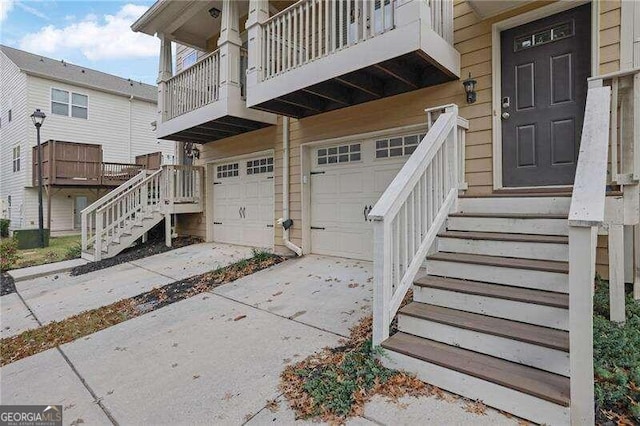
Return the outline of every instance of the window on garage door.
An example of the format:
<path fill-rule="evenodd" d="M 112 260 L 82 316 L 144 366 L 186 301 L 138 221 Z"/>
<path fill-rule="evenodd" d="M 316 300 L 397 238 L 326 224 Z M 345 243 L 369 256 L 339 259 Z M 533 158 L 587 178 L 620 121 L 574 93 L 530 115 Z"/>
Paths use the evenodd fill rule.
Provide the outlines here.
<path fill-rule="evenodd" d="M 335 164 L 357 162 L 361 160 L 361 143 L 356 143 L 354 144 L 347 144 L 330 147 L 324 147 L 316 150 L 317 158 L 317 165 Z"/>
<path fill-rule="evenodd" d="M 217 166 L 216 170 L 216 174 L 217 178 L 221 178 L 236 177 L 239 175 L 239 163 L 233 163 L 227 164 Z"/>
<path fill-rule="evenodd" d="M 386 158 L 407 156 L 412 154 L 425 136 L 425 134 L 415 134 L 401 137 L 383 138 L 376 140 L 376 158 Z"/>

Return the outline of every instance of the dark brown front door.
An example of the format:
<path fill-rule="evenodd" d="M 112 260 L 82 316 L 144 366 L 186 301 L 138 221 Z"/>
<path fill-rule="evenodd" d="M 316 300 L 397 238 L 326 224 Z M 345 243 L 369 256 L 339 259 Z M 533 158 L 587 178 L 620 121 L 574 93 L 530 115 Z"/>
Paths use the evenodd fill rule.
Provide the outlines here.
<path fill-rule="evenodd" d="M 501 77 L 502 151 L 503 183 L 504 187 L 512 187 L 573 184 L 587 92 L 587 79 L 590 75 L 591 6 L 587 4 L 570 10 L 502 32 L 501 37 L 501 52 L 502 56 Z"/>

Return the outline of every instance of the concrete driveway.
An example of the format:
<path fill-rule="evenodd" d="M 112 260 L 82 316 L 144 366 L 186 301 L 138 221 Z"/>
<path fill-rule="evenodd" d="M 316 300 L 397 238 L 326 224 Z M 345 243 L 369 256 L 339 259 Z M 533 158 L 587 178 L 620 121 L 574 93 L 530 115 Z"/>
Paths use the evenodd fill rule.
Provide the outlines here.
<path fill-rule="evenodd" d="M 371 311 L 371 263 L 318 256 L 308 256 L 285 262 L 214 290 L 165 307 L 109 328 L 63 346 L 8 365 L 1 369 L 0 400 L 2 404 L 34 403 L 63 404 L 66 425 L 80 419 L 88 424 L 217 424 L 221 425 L 258 424 L 292 424 L 296 417 L 282 399 L 278 386 L 280 373 L 285 366 L 327 346 L 336 346 L 352 325 Z M 365 418 L 354 419 L 353 424 L 411 424 L 420 418 L 428 418 L 436 424 L 506 423 L 507 419 L 490 410 L 490 416 L 478 417 L 465 412 L 460 405 L 431 398 L 423 404 L 413 398 L 401 409 L 398 405 L 376 400 L 366 407 Z M 269 399 L 280 403 L 276 413 L 266 408 Z"/>

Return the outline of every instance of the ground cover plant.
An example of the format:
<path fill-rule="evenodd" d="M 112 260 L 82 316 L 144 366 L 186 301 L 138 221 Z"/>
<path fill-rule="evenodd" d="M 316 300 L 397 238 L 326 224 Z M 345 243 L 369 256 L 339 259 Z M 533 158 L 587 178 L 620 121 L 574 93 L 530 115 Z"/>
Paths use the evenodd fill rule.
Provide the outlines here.
<path fill-rule="evenodd" d="M 626 305 L 626 321 L 623 326 L 609 321 L 609 295 L 608 282 L 597 279 L 594 300 L 594 362 L 596 418 L 598 424 L 640 425 L 640 303 L 632 298 L 631 291 L 627 292 Z"/>
<path fill-rule="evenodd" d="M 207 291 L 223 284 L 231 282 L 262 269 L 267 268 L 286 260 L 282 257 L 256 250 L 253 257 L 210 272 L 171 283 L 134 297 L 122 300 L 109 305 L 84 312 L 61 321 L 53 322 L 35 329 L 25 331 L 18 335 L 6 338 L 0 340 L 0 365 L 5 365 L 75 340 L 130 319 Z"/>

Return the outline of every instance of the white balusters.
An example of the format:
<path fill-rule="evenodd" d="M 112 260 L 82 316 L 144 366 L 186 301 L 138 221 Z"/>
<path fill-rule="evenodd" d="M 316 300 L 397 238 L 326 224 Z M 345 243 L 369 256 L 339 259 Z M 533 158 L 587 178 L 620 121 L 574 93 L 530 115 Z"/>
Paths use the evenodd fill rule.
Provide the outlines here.
<path fill-rule="evenodd" d="M 220 55 L 218 49 L 198 61 L 197 63 L 171 78 L 166 83 L 165 100 L 166 116 L 166 120 L 171 119 L 183 114 L 193 111 L 219 99 L 220 83 Z"/>
<path fill-rule="evenodd" d="M 459 136 L 464 127 L 459 127 L 457 106 L 450 105 L 437 108 L 443 110 L 420 144 L 370 212 L 369 217 L 374 220 L 374 331 L 373 342 L 376 346 L 388 337 L 391 320 L 399 308 L 439 231 L 451 210 L 455 208 L 459 187 Z M 431 120 L 431 109 L 427 118 Z"/>

